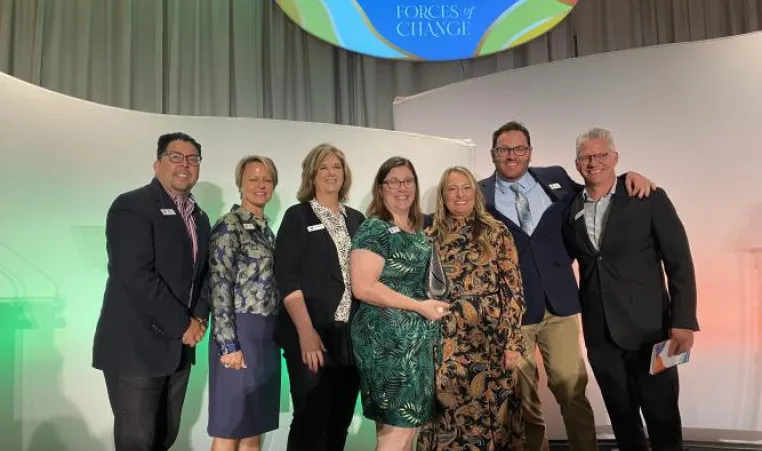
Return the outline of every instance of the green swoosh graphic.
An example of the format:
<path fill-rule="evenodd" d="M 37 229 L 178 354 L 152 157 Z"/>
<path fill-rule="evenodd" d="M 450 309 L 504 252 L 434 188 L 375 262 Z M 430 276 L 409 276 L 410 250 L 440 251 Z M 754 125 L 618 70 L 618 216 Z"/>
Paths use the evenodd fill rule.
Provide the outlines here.
<path fill-rule="evenodd" d="M 573 7 L 555 0 L 525 0 L 518 3 L 499 17 L 486 31 L 476 49 L 474 56 L 490 54 L 508 49 L 524 43 L 545 33 L 551 29 L 567 16 Z"/>
<path fill-rule="evenodd" d="M 342 46 L 332 22 L 331 17 L 321 1 L 317 0 L 278 0 L 278 2 L 283 8 L 286 13 L 294 22 L 298 24 L 305 30 L 317 37 L 335 46 Z M 290 5 L 284 7 L 286 3 Z"/>

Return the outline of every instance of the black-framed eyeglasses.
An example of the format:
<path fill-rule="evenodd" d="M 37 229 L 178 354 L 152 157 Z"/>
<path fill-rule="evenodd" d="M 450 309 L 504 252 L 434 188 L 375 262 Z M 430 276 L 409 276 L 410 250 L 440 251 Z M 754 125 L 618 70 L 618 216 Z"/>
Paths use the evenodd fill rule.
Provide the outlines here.
<path fill-rule="evenodd" d="M 499 146 L 492 149 L 492 152 L 496 155 L 501 157 L 505 157 L 512 153 L 517 156 L 523 156 L 527 154 L 531 149 L 531 147 L 520 145 L 512 147 L 506 146 Z"/>
<path fill-rule="evenodd" d="M 397 189 L 403 186 L 407 188 L 413 187 L 415 184 L 415 178 L 407 178 L 402 180 L 394 179 L 385 180 L 381 183 L 392 189 Z"/>
<path fill-rule="evenodd" d="M 602 152 L 602 153 L 580 156 L 576 158 L 576 161 L 582 164 L 589 164 L 592 162 L 597 161 L 601 163 L 606 163 L 610 156 L 611 152 Z"/>
<path fill-rule="evenodd" d="M 175 163 L 181 163 L 186 160 L 188 164 L 194 166 L 199 166 L 202 159 L 201 155 L 194 154 L 188 155 L 178 152 L 167 151 L 162 156 L 166 155 L 170 162 Z"/>

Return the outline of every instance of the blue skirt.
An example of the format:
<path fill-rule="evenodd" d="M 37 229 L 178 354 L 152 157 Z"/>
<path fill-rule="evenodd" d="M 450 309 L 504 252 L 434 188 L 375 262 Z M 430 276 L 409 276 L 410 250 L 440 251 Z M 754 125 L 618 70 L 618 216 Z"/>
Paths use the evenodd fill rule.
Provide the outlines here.
<path fill-rule="evenodd" d="M 280 348 L 275 344 L 273 336 L 278 315 L 266 316 L 239 312 L 236 316 L 236 331 L 247 368 L 237 370 L 225 368 L 220 362 L 217 346 L 211 341 L 209 347 L 209 406 L 208 435 L 216 438 L 239 439 L 250 437 L 278 429 L 279 425 L 279 413 L 281 370 Z"/>

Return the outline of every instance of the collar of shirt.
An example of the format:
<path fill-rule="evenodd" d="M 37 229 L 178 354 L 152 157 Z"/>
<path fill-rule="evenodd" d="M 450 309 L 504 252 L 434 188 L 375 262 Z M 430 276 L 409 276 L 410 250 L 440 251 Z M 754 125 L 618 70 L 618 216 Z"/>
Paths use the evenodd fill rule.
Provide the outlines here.
<path fill-rule="evenodd" d="M 537 183 L 534 177 L 527 171 L 518 180 L 514 182 L 506 180 L 496 173 L 496 187 L 501 193 L 506 194 L 506 193 L 510 194 L 514 193 L 509 189 L 512 185 L 516 184 L 520 187 L 520 191 L 525 194 L 529 192 Z"/>
<path fill-rule="evenodd" d="M 269 223 L 269 218 L 266 216 L 259 217 L 237 204 L 235 204 L 233 210 L 238 217 L 244 222 L 253 223 L 262 228 L 267 227 Z"/>
<path fill-rule="evenodd" d="M 317 199 L 313 198 L 310 202 L 311 206 L 314 208 L 327 213 L 331 215 L 335 215 L 335 213 L 326 207 L 321 204 Z M 347 216 L 345 207 L 343 204 L 339 203 L 340 208 L 340 212 L 343 216 Z"/>
<path fill-rule="evenodd" d="M 196 204 L 195 199 L 192 194 L 188 195 L 187 199 L 185 199 L 181 196 L 175 195 L 165 188 L 164 189 L 165 191 L 170 198 L 178 207 L 179 210 L 182 205 L 186 208 L 190 205 L 189 211 L 192 212 Z M 180 211 L 181 214 L 185 212 Z"/>
<path fill-rule="evenodd" d="M 615 180 L 609 192 L 600 199 L 599 200 L 609 197 L 615 194 L 617 183 Z M 583 200 L 586 202 L 595 202 L 590 197 L 588 193 L 587 187 L 586 186 L 583 190 Z"/>

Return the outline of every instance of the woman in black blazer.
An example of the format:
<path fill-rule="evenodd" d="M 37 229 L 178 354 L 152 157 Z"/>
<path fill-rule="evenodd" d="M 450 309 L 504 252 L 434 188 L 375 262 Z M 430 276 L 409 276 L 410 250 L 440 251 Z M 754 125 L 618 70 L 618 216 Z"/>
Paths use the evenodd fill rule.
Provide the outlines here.
<path fill-rule="evenodd" d="M 302 178 L 297 197 L 300 202 L 287 210 L 278 230 L 275 249 L 275 277 L 283 302 L 276 329 L 276 341 L 283 349 L 289 375 L 294 414 L 290 429 L 287 451 L 326 450 L 343 450 L 359 389 L 359 376 L 353 362 L 348 326 L 350 318 L 358 304 L 352 297 L 348 265 L 352 236 L 365 218 L 360 212 L 344 205 L 351 183 L 351 174 L 342 150 L 327 144 L 321 144 L 312 149 L 302 162 Z"/>

